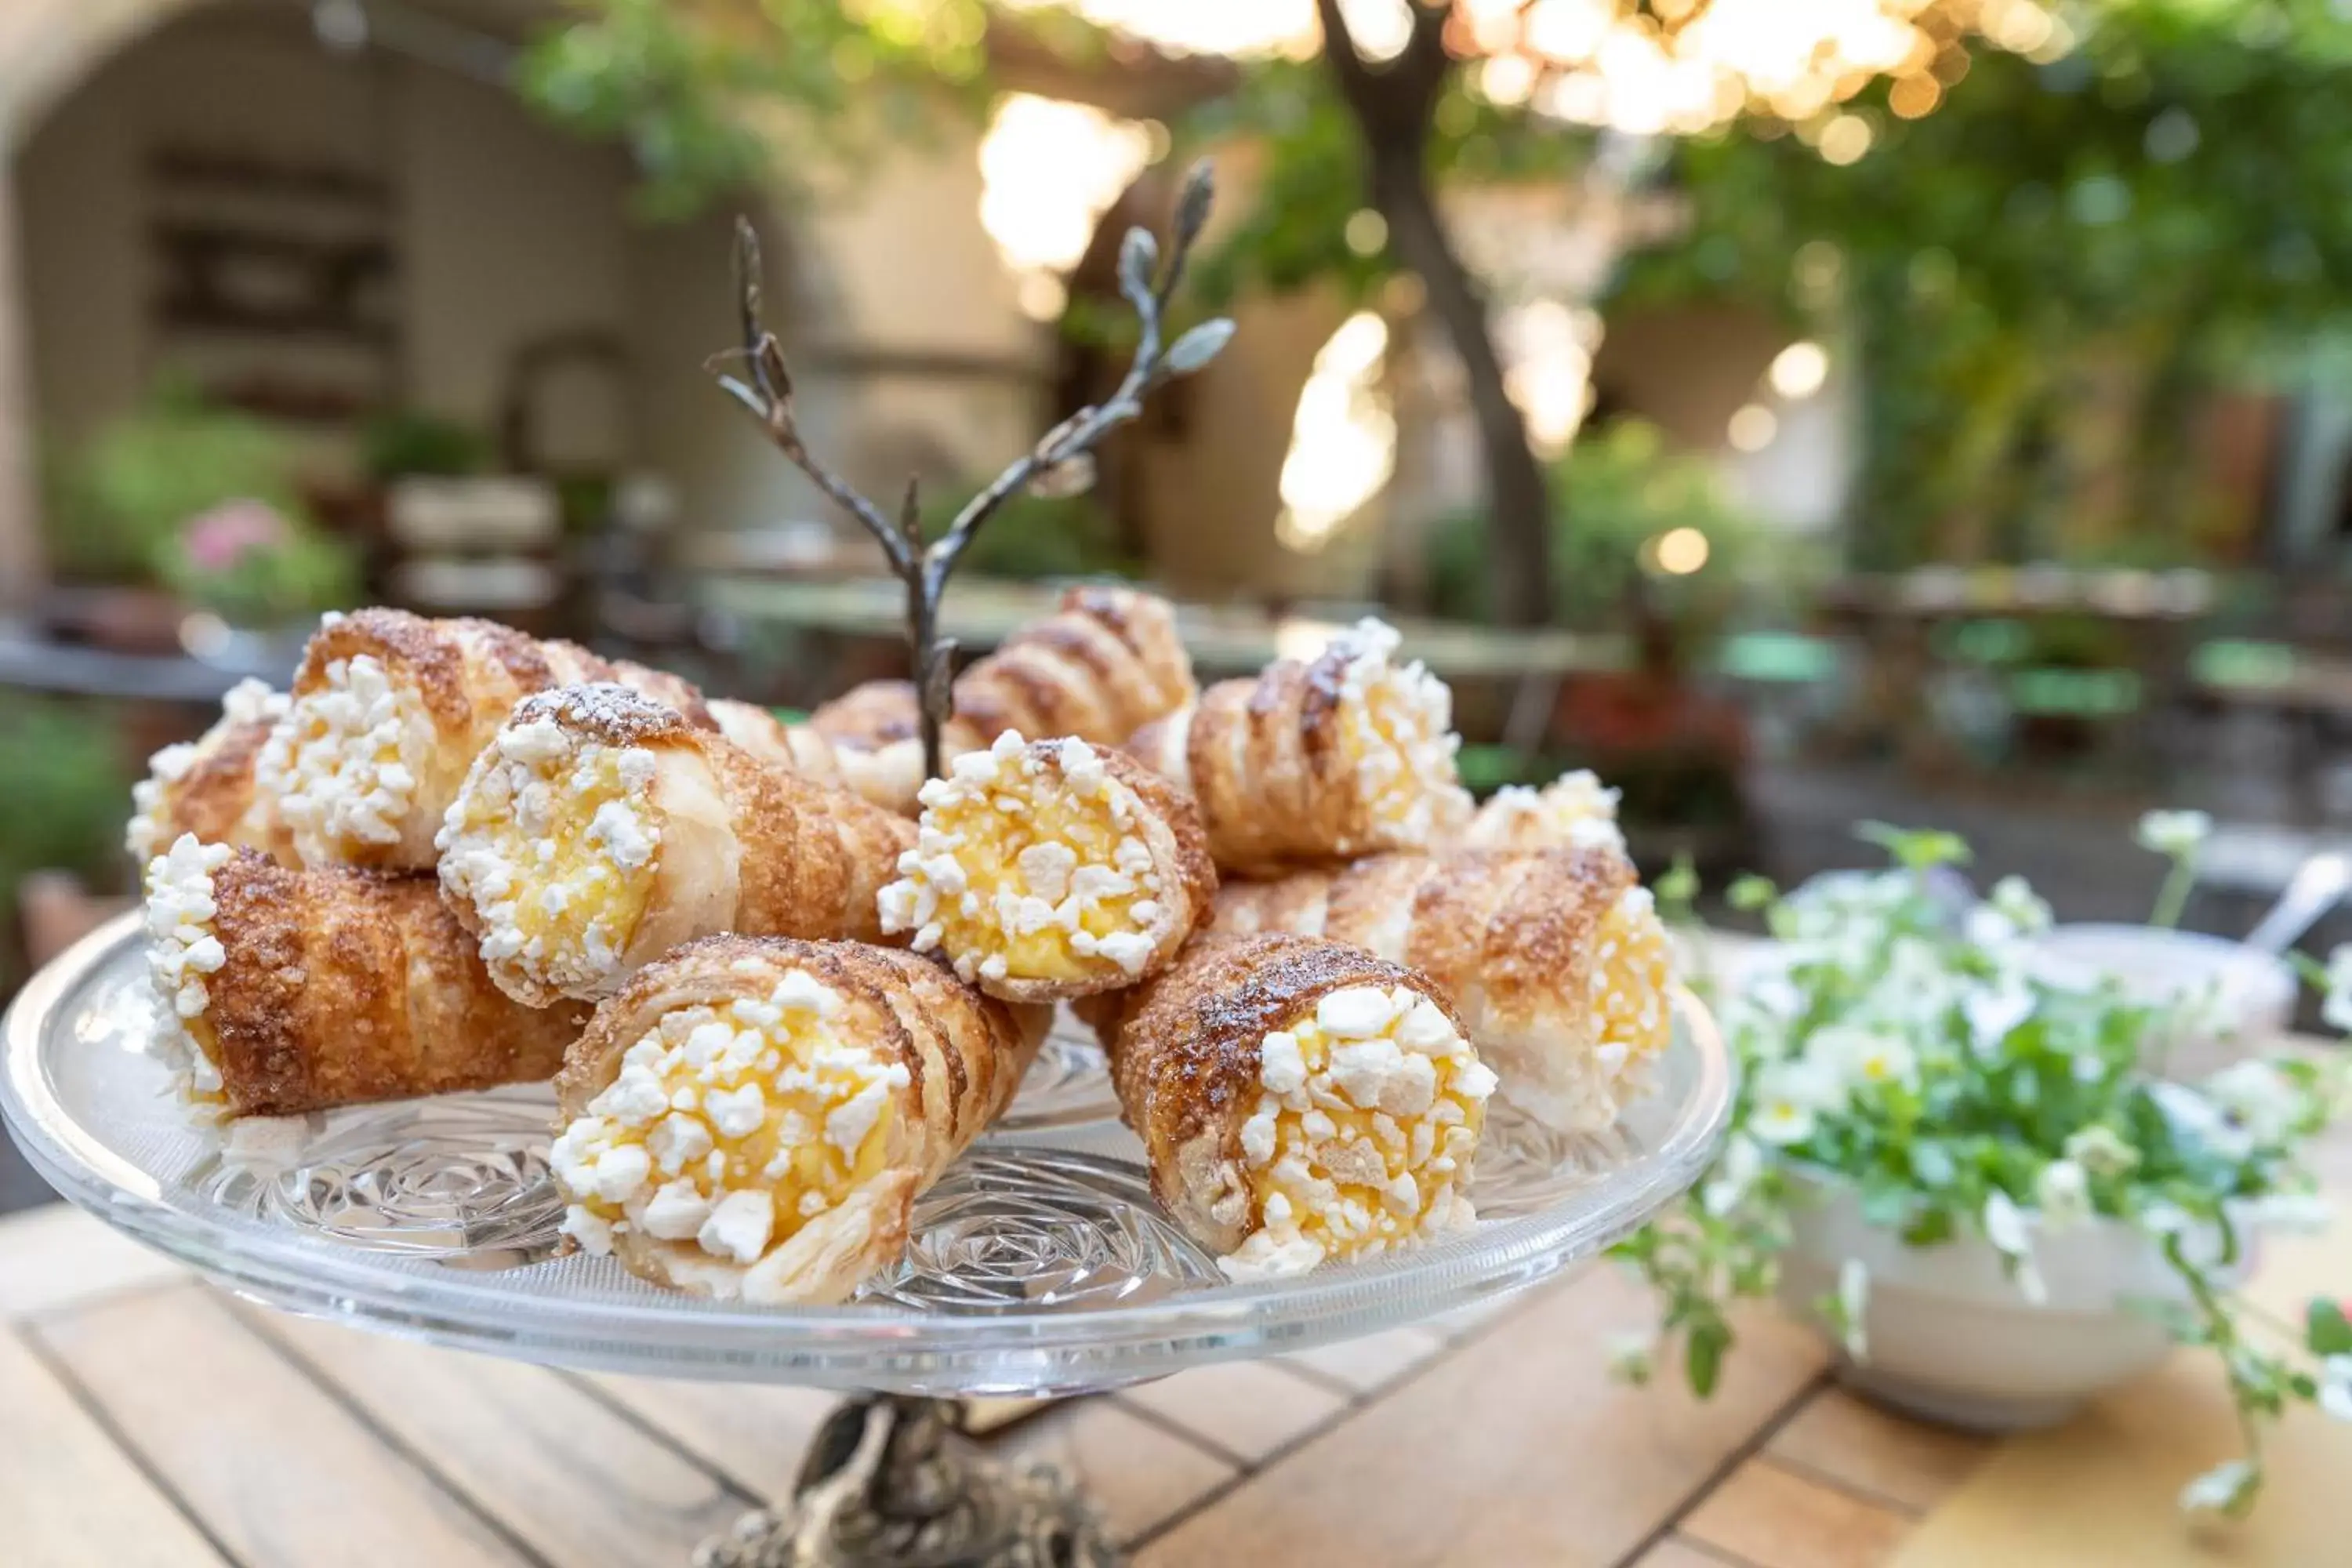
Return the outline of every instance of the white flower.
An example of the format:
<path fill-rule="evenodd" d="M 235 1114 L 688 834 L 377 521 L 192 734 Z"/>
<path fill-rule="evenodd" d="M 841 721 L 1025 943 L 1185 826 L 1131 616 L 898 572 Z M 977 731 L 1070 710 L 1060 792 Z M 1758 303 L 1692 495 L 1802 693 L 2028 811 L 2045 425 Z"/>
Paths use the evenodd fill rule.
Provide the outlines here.
<path fill-rule="evenodd" d="M 2338 1354 L 2326 1357 L 2322 1365 L 2317 1403 L 2323 1411 L 2337 1420 L 2352 1422 L 2352 1354 Z"/>
<path fill-rule="evenodd" d="M 2193 855 L 2211 833 L 2212 820 L 2207 813 L 2195 810 L 2158 811 L 2147 812 L 2139 821 L 2136 838 L 2143 847 L 2173 859 L 2182 859 Z"/>
<path fill-rule="evenodd" d="M 2031 1237 L 2024 1214 L 2006 1194 L 1996 1189 L 1988 1197 L 1979 1220 L 1988 1241 L 2011 1263 L 2013 1277 L 2021 1293 L 2030 1304 L 2040 1305 L 2046 1300 L 2046 1289 L 2032 1259 Z"/>
<path fill-rule="evenodd" d="M 2200 1145 L 2222 1160 L 2240 1161 L 2252 1152 L 2252 1141 L 2204 1094 L 2188 1086 L 2164 1081 L 2147 1084 L 2147 1090 L 2179 1138 Z"/>
<path fill-rule="evenodd" d="M 2011 1032 L 2032 1016 L 2036 1004 L 2033 993 L 2021 975 L 2005 972 L 1998 980 L 1972 987 L 1962 1000 L 1962 1010 L 1969 1022 L 1973 1042 L 1979 1055 L 1997 1050 Z"/>
<path fill-rule="evenodd" d="M 1653 1341 L 1647 1333 L 1639 1331 L 1612 1335 L 1608 1343 L 1608 1363 L 1612 1375 L 1625 1382 L 1636 1384 L 1645 1383 L 1652 1373 L 1654 1363 Z"/>
<path fill-rule="evenodd" d="M 2053 1232 L 2068 1228 L 2088 1218 L 2093 1212 L 2085 1168 L 2071 1160 L 2062 1159 L 2046 1164 L 2037 1177 L 2035 1197 L 2046 1229 Z"/>
<path fill-rule="evenodd" d="M 1870 1279 L 1866 1265 L 1860 1258 L 1847 1258 L 1841 1266 L 1838 1288 L 1838 1300 L 1843 1332 L 1843 1345 L 1849 1357 L 1857 1362 L 1867 1360 L 1867 1341 L 1865 1322 L 1868 1303 Z"/>
<path fill-rule="evenodd" d="M 2117 1175 L 2129 1171 L 2139 1163 L 2139 1152 L 2110 1128 L 2101 1123 L 2081 1129 L 2067 1138 L 2063 1146 L 2064 1155 L 2093 1175 Z"/>
<path fill-rule="evenodd" d="M 2352 942 L 2335 947 L 2327 960 L 2325 994 L 2322 1005 L 2322 1018 L 2333 1028 L 2352 1034 Z"/>
<path fill-rule="evenodd" d="M 2216 1467 L 2189 1482 L 2179 1496 L 2179 1506 L 2184 1510 L 2193 1511 L 2226 1511 L 2234 1507 L 2252 1484 L 2253 1472 L 2249 1462 L 2236 1459 Z"/>
<path fill-rule="evenodd" d="M 1899 1084 L 1908 1087 L 1917 1080 L 1917 1055 L 1906 1039 L 1890 1028 L 1840 1026 L 1821 1030 L 1808 1044 L 1805 1058 L 1846 1089 Z"/>
<path fill-rule="evenodd" d="M 2050 905 L 2037 895 L 2023 878 L 2012 875 L 2000 879 L 1994 886 L 1987 901 L 1992 909 L 2004 916 L 2019 932 L 2031 934 L 2046 929 L 2053 923 L 2053 912 Z"/>
<path fill-rule="evenodd" d="M 2281 1234 L 2315 1235 L 2326 1231 L 2333 1217 L 2333 1205 L 2314 1193 L 2274 1193 L 2249 1200 L 2243 1205 L 2246 1218 L 2258 1227 Z"/>
<path fill-rule="evenodd" d="M 1719 1217 L 1735 1208 L 1747 1194 L 1763 1166 L 1762 1151 L 1754 1139 L 1736 1132 L 1727 1142 L 1713 1175 L 1702 1191 L 1702 1204 L 1709 1215 Z"/>
<path fill-rule="evenodd" d="M 1793 1059 L 1769 1064 L 1757 1077 L 1757 1100 L 1749 1120 L 1749 1131 L 1765 1142 L 1783 1146 L 1801 1142 L 1811 1136 L 1820 1112 L 1837 1108 L 1843 1100 L 1837 1082 L 1809 1059 Z"/>
<path fill-rule="evenodd" d="M 2292 1082 L 2269 1063 L 2252 1059 L 2240 1061 L 2204 1080 L 2204 1091 L 2257 1145 L 2273 1146 L 2289 1139 L 2303 1110 L 2302 1097 Z"/>

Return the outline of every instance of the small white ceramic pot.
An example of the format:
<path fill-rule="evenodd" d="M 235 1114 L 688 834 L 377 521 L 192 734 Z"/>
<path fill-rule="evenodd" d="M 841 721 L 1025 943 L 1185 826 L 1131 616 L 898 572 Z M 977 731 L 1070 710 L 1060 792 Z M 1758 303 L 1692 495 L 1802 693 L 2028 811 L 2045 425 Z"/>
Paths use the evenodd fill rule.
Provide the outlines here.
<path fill-rule="evenodd" d="M 2210 997 L 2193 1013 L 2205 1026 L 2172 1029 L 2149 1043 L 2147 1068 L 2174 1079 L 2202 1078 L 2269 1044 L 2291 1026 L 2297 989 L 2296 975 L 2284 960 L 2221 938 L 2143 925 L 2084 923 L 2058 925 L 2032 939 L 2037 976 L 2052 984 L 2079 987 L 2112 978 L 2133 1002 L 2158 1007 Z"/>
<path fill-rule="evenodd" d="M 1856 1391 L 1914 1415 L 1962 1429 L 1992 1433 L 2033 1429 L 2061 1423 L 2091 1396 L 2149 1370 L 2168 1353 L 2173 1341 L 2160 1325 L 2129 1302 L 2185 1302 L 2186 1290 L 2157 1247 L 2120 1222 L 2097 1217 L 2051 1234 L 2035 1215 L 2026 1216 L 2046 1298 L 2031 1303 L 2005 1273 L 1997 1249 L 1973 1232 L 1940 1246 L 1915 1247 L 1864 1219 L 1856 1190 L 1839 1180 L 1799 1177 L 1808 1198 L 1794 1209 L 1792 1245 L 1783 1258 L 1779 1296 L 1785 1310 L 1821 1330 L 1840 1358 L 1842 1376 Z M 1818 1303 L 1835 1293 L 1847 1259 L 1860 1259 L 1869 1273 L 1863 1360 L 1848 1358 L 1822 1321 Z M 2247 1260 L 2242 1253 L 2225 1279 L 2242 1278 Z M 2200 1238 L 2200 1247 L 2219 1248 L 2215 1236 Z"/>

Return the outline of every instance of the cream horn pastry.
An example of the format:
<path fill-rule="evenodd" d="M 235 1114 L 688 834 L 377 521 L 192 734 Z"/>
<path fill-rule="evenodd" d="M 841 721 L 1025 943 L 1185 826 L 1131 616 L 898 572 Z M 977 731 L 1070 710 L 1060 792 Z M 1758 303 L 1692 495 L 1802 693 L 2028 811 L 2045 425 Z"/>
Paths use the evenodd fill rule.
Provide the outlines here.
<path fill-rule="evenodd" d="M 1538 789 L 1522 785 L 1505 785 L 1481 804 L 1454 847 L 1461 848 L 1499 850 L 1601 848 L 1624 855 L 1627 847 L 1617 821 L 1620 791 L 1603 786 L 1591 770 L 1577 770 L 1561 773 L 1554 782 Z"/>
<path fill-rule="evenodd" d="M 619 681 L 705 725 L 709 720 L 695 688 L 673 675 L 602 658 L 570 643 L 540 640 L 491 622 L 468 619 L 429 620 L 402 611 L 377 608 L 330 619 L 311 639 L 294 680 L 290 707 L 258 762 L 259 785 L 274 798 L 304 865 L 349 864 L 426 871 L 435 865 L 435 836 L 472 761 L 522 698 L 545 689 L 588 681 Z"/>
<path fill-rule="evenodd" d="M 899 816 L 913 816 L 919 812 L 918 793 L 926 777 L 920 741 L 911 736 L 870 748 L 836 740 L 813 724 L 788 724 L 762 706 L 729 700 L 711 700 L 707 707 L 721 735 L 762 760 L 787 767 L 812 781 L 845 790 Z"/>
<path fill-rule="evenodd" d="M 910 821 L 756 757 L 667 707 L 616 684 L 564 687 L 525 699 L 483 748 L 451 804 L 440 840 L 442 892 L 461 922 L 477 936 L 493 980 L 510 995 L 533 1005 L 607 995 L 636 971 L 683 942 L 724 931 L 820 938 L 877 939 L 877 893 L 917 834 Z"/>
<path fill-rule="evenodd" d="M 343 868 L 290 869 L 261 856 L 183 836 L 151 862 L 145 876 L 148 967 L 163 1011 L 156 1044 L 188 1104 L 205 1119 L 308 1112 L 350 1104 L 552 1078 L 588 1015 L 581 1006 L 535 1010 L 517 1005 L 491 984 L 468 935 L 444 908 L 431 879 Z"/>
<path fill-rule="evenodd" d="M 288 698 L 257 680 L 242 680 L 226 695 L 220 718 L 197 740 L 163 748 L 151 758 L 149 777 L 133 785 L 133 813 L 126 831 L 126 847 L 142 864 L 186 833 L 205 843 L 255 848 L 288 864 L 294 858 L 290 841 L 272 798 L 257 787 L 257 759 L 288 706 Z"/>
<path fill-rule="evenodd" d="M 1094 1008 L 1125 1119 L 1145 1143 L 1154 1195 L 1232 1279 L 1248 1281 L 1306 1272 L 1322 1263 L 1367 1258 L 1467 1227 L 1475 1218 L 1469 1196 L 1475 1152 L 1496 1079 L 1467 1039 L 1461 1021 L 1429 978 L 1348 944 L 1302 937 L 1202 935 L 1160 977 Z"/>
<path fill-rule="evenodd" d="M 951 721 L 943 739 L 950 754 L 988 745 L 1007 731 L 1044 737 L 1073 736 L 1097 745 L 1118 746 L 1141 727 L 1181 709 L 1197 695 L 1190 658 L 1177 632 L 1173 608 L 1165 599 L 1138 590 L 1114 586 L 1077 586 L 1067 590 L 1055 614 L 1020 629 L 966 669 L 953 683 Z"/>
<path fill-rule="evenodd" d="M 1024 1003 L 1078 997 L 1131 985 L 1163 968 L 1207 911 L 1217 883 L 1196 815 L 1181 795 L 1129 758 L 1074 737 L 1029 742 L 1008 730 L 990 748 L 957 756 L 947 777 L 923 785 L 918 842 L 898 858 L 898 877 L 880 891 L 883 931 L 911 935 L 914 950 L 943 953 L 961 978 L 997 996 Z"/>
<path fill-rule="evenodd" d="M 1336 637 L 1315 658 L 1277 660 L 1255 678 L 1219 682 L 1203 690 L 1198 702 L 1141 730 L 1127 749 L 1195 798 L 1219 868 L 1253 876 L 1381 851 L 1429 847 L 1456 833 L 1471 813 L 1471 800 L 1457 780 L 1449 690 L 1418 663 L 1396 664 L 1397 633 L 1369 618 Z"/>
<path fill-rule="evenodd" d="M 551 1151 L 551 1168 L 568 1203 L 563 1231 L 588 1252 L 614 1255 L 640 1277 L 698 1294 L 757 1302 L 839 1302 L 903 1253 L 913 1203 L 1010 1101 L 1045 1030 L 1049 1010 L 1008 1006 L 960 984 L 934 961 L 866 944 L 721 936 L 691 942 L 643 970 L 603 1005 L 573 1047 L 557 1084 L 562 1127 Z"/>
<path fill-rule="evenodd" d="M 1190 658 L 1178 634 L 1172 605 L 1154 595 L 1118 586 L 1076 586 L 1066 591 L 1055 614 L 1019 629 L 968 668 L 952 684 L 951 716 L 942 730 L 942 752 L 950 756 L 985 748 L 1008 731 L 1030 736 L 1076 737 L 1095 744 L 1118 746 L 1146 724 L 1180 710 L 1197 695 Z M 875 751 L 919 734 L 919 705 L 914 686 L 903 680 L 864 683 L 812 713 L 811 724 L 835 741 Z"/>
<path fill-rule="evenodd" d="M 1226 884 L 1219 895 L 1212 929 L 1225 932 L 1292 931 L 1350 942 L 1427 973 L 1458 1010 L 1484 1058 L 1500 1075 L 1504 1098 L 1549 1126 L 1576 1132 L 1605 1129 L 1646 1080 L 1647 1068 L 1669 1042 L 1671 973 L 1666 932 L 1630 863 L 1612 850 L 1524 852 L 1463 851 L 1438 857 L 1395 855 L 1369 858 L 1335 872 L 1303 872 L 1272 882 Z"/>

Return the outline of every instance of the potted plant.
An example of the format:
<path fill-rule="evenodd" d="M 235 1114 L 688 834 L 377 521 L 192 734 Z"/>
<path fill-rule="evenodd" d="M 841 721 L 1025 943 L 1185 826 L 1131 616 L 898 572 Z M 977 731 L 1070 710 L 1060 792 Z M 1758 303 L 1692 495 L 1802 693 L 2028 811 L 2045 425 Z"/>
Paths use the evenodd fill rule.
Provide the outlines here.
<path fill-rule="evenodd" d="M 1737 1298 L 1773 1296 L 1823 1331 L 1858 1389 L 1929 1417 L 1993 1430 L 2049 1423 L 2184 1342 L 2220 1352 L 2245 1434 L 2247 1456 L 2192 1483 L 2183 1501 L 2235 1512 L 2251 1506 L 2261 1481 L 2261 1423 L 2294 1399 L 2313 1399 L 2352 1420 L 2352 1353 L 2333 1308 L 2314 1310 L 2307 1357 L 2283 1355 L 2246 1331 L 2230 1292 L 2260 1231 L 2322 1217 L 2302 1155 L 2313 1136 L 2347 1106 L 2344 1064 L 2294 1056 L 2242 1060 L 2196 1084 L 2166 1081 L 2147 1070 L 2144 1042 L 2174 1005 L 2136 1000 L 2110 982 L 2080 986 L 2052 980 L 2031 961 L 2050 910 L 2021 879 L 2003 879 L 1983 902 L 1958 910 L 1939 890 L 1939 868 L 1966 861 L 1967 846 L 1950 834 L 1870 828 L 1895 859 L 1891 870 L 1783 895 L 1758 878 L 1727 889 L 1734 905 L 1761 911 L 1775 941 L 1720 986 L 1719 1014 L 1743 1076 L 1729 1137 L 1715 1168 L 1682 1206 L 1617 1250 L 1654 1289 L 1691 1384 L 1706 1393 L 1734 1337 L 1727 1311 Z M 1658 1346 L 1625 1350 L 1623 1369 L 1645 1376 Z M 1692 878 L 1675 875 L 1660 890 L 1686 908 Z M 2352 993 L 2352 954 L 2341 954 L 2332 973 Z M 2352 997 L 2341 997 L 2330 1015 L 2352 1018 Z"/>
<path fill-rule="evenodd" d="M 281 435 L 253 416 L 210 404 L 192 385 L 168 379 L 157 384 L 135 409 L 105 424 L 57 461 L 44 510 L 51 557 L 65 583 L 82 591 L 59 596 L 62 611 L 84 635 L 136 652 L 177 648 L 184 606 L 172 592 L 172 563 L 187 521 L 224 502 L 249 497 L 290 516 L 299 511 L 296 454 Z"/>
<path fill-rule="evenodd" d="M 288 668 L 320 612 L 351 602 L 358 584 L 351 550 L 299 519 L 257 497 L 226 500 L 185 519 L 159 552 L 159 574 L 190 603 L 217 617 L 222 634 L 190 650 L 244 667 Z"/>

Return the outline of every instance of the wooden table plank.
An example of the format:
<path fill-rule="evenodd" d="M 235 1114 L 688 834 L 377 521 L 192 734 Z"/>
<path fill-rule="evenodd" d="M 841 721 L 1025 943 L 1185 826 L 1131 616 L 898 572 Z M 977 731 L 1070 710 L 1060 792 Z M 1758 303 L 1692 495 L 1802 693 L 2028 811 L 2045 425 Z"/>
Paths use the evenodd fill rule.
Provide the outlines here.
<path fill-rule="evenodd" d="M 113 1294 L 165 1285 L 189 1278 L 184 1267 L 161 1253 L 131 1240 L 72 1205 L 58 1202 L 0 1219 L 0 1321 L 64 1310 Z"/>
<path fill-rule="evenodd" d="M 684 1561 L 694 1544 L 724 1528 L 752 1500 L 565 1377 L 532 1364 L 431 1348 L 342 1325 L 257 1310 L 246 1313 L 248 1322 L 342 1391 L 403 1443 L 426 1457 L 446 1483 L 551 1562 L 571 1568 L 604 1564 L 623 1568 Z"/>
<path fill-rule="evenodd" d="M 1816 1375 L 1822 1354 L 1812 1336 L 1760 1311 L 1741 1320 L 1742 1342 L 1713 1401 L 1698 1403 L 1670 1384 L 1636 1390 L 1612 1382 L 1601 1349 L 1613 1333 L 1649 1323 L 1655 1308 L 1643 1291 L 1612 1269 L 1591 1269 L 1380 1401 L 1357 1412 L 1293 1455 L 1250 1478 L 1228 1499 L 1184 1521 L 1140 1555 L 1144 1568 L 1255 1562 L 1358 1568 L 1366 1563 L 1612 1564 L 1633 1552 Z"/>
<path fill-rule="evenodd" d="M 1432 1329 L 1415 1327 L 1367 1336 L 1283 1357 L 1284 1363 L 1307 1369 L 1339 1384 L 1357 1394 L 1370 1394 L 1434 1358 L 1450 1341 Z"/>
<path fill-rule="evenodd" d="M 769 1384 L 736 1384 L 596 1373 L 582 1377 L 583 1384 L 632 1415 L 752 1497 L 766 1500 L 789 1495 L 807 1446 L 824 1418 L 843 1396 L 827 1391 Z"/>
<path fill-rule="evenodd" d="M 1912 1521 L 1906 1515 L 1817 1481 L 1764 1457 L 1745 1462 L 1695 1509 L 1682 1525 L 1682 1533 L 1698 1543 L 1759 1568 L 1875 1568 L 1888 1561 L 1909 1530 Z"/>
<path fill-rule="evenodd" d="M 1345 1395 L 1273 1363 L 1243 1362 L 1206 1366 L 1122 1391 L 1116 1398 L 1146 1410 L 1248 1463 L 1255 1463 L 1343 1412 L 1349 1405 Z"/>
<path fill-rule="evenodd" d="M 541 1561 L 508 1539 L 242 1325 L 220 1299 L 194 1286 L 115 1300 L 42 1322 L 30 1331 L 52 1351 L 133 1447 L 236 1559 L 248 1568 L 503 1568 Z"/>
<path fill-rule="evenodd" d="M 68 1568 L 101 1562 L 110 1568 L 219 1568 L 225 1559 L 147 1479 L 21 1339 L 0 1329 L 0 1538 L 7 1560 L 25 1568 Z"/>
<path fill-rule="evenodd" d="M 1685 1537 L 1675 1536 L 1661 1541 L 1630 1564 L 1628 1568 L 1750 1568 L 1754 1566 Z"/>
<path fill-rule="evenodd" d="M 1117 1541 L 1128 1542 L 1159 1527 L 1232 1479 L 1235 1468 L 1204 1449 L 1149 1423 L 1107 1398 L 1074 1400 L 1019 1425 L 987 1445 L 989 1453 L 1009 1460 L 1039 1460 L 1056 1466 L 1085 1488 Z"/>
<path fill-rule="evenodd" d="M 1965 1480 L 1998 1446 L 1991 1439 L 1927 1426 L 1866 1404 L 1841 1388 L 1826 1388 L 1773 1436 L 1766 1451 L 1786 1463 L 1913 1514 L 1925 1513 Z"/>

